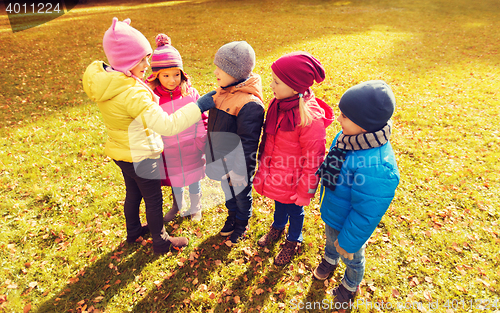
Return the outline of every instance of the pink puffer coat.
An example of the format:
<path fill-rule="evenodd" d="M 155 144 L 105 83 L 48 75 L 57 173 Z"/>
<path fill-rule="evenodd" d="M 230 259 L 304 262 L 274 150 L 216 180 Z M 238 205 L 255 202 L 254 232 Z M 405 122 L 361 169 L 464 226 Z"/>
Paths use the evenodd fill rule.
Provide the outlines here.
<path fill-rule="evenodd" d="M 201 120 L 177 135 L 173 136 L 162 136 L 164 144 L 164 149 L 163 153 L 164 159 L 164 167 L 166 175 L 166 179 L 162 180 L 162 185 L 167 186 L 182 187 L 187 186 L 202 179 L 205 175 L 205 160 L 204 151 L 207 135 L 207 124 L 208 116 L 203 113 Z M 171 114 L 191 102 L 195 102 L 199 97 L 197 90 L 190 86 L 188 90 L 190 95 L 183 97 L 179 86 L 172 91 L 167 90 L 160 85 L 153 90 L 160 98 L 160 106 L 166 112 Z"/>
<path fill-rule="evenodd" d="M 315 173 L 324 159 L 326 148 L 326 129 L 333 121 L 333 111 L 331 107 L 319 99 L 312 97 L 308 100 L 308 104 L 315 112 L 320 112 L 323 117 L 315 120 L 309 125 L 304 127 L 296 126 L 294 131 L 282 131 L 279 127 L 280 121 L 284 118 L 281 111 L 278 116 L 278 128 L 275 135 L 266 134 L 265 146 L 260 148 L 258 169 L 254 179 L 255 190 L 260 194 L 282 203 L 295 203 L 289 198 L 296 194 L 304 198 L 313 198 L 319 181 Z"/>

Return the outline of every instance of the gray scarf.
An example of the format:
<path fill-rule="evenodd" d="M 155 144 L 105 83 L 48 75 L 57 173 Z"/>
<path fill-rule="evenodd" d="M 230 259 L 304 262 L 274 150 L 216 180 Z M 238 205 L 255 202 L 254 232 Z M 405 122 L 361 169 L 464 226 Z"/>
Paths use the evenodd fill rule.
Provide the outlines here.
<path fill-rule="evenodd" d="M 387 124 L 381 129 L 375 132 L 363 133 L 356 135 L 348 135 L 340 134 L 336 142 L 335 146 L 331 148 L 324 161 L 315 173 L 322 179 L 322 184 L 333 191 L 335 190 L 342 165 L 344 161 L 347 151 L 352 150 L 364 150 L 382 146 L 388 142 L 391 135 L 392 126 L 392 122 L 390 119 Z"/>

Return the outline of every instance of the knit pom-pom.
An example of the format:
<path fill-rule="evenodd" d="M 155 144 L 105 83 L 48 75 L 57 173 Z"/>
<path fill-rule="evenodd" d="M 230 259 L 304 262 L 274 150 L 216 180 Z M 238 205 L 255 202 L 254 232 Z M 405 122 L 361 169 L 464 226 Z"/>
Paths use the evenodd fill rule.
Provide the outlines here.
<path fill-rule="evenodd" d="M 158 34 L 155 39 L 157 47 L 160 47 L 166 45 L 170 45 L 171 43 L 171 41 L 169 37 L 165 34 Z"/>

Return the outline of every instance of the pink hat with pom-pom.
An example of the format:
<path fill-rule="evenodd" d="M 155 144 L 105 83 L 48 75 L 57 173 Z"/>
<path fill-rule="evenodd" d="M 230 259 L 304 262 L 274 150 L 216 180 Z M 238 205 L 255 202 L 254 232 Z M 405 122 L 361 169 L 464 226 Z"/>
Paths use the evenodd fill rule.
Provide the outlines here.
<path fill-rule="evenodd" d="M 122 23 L 115 17 L 113 19 L 111 27 L 105 32 L 103 39 L 103 47 L 107 58 L 110 64 L 113 69 L 124 73 L 128 76 L 132 76 L 130 70 L 140 63 L 143 58 L 152 53 L 152 49 L 150 44 L 146 37 L 141 32 L 130 26 L 131 20 L 126 18 Z"/>
<path fill-rule="evenodd" d="M 183 74 L 183 64 L 181 56 L 179 52 L 171 45 L 171 41 L 169 37 L 165 34 L 158 34 L 155 39 L 157 47 L 154 51 L 152 57 L 151 63 L 151 67 L 153 72 L 146 80 L 148 82 L 154 81 L 162 70 L 174 68 L 180 69 Z"/>

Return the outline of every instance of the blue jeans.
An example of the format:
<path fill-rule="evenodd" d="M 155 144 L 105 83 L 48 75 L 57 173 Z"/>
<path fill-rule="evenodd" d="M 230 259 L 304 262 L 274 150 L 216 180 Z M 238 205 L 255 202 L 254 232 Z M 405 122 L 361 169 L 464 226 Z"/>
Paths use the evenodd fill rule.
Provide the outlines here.
<path fill-rule="evenodd" d="M 293 203 L 289 204 L 285 204 L 277 201 L 275 201 L 274 221 L 272 225 L 275 229 L 281 230 L 284 229 L 289 220 L 290 223 L 287 236 L 287 240 L 295 242 L 303 242 L 302 230 L 304 222 L 304 218 L 305 214 L 304 208 Z"/>
<path fill-rule="evenodd" d="M 325 258 L 327 262 L 333 265 L 338 264 L 340 257 L 346 266 L 346 270 L 341 283 L 347 289 L 352 292 L 355 292 L 363 278 L 365 269 L 365 255 L 366 243 L 355 253 L 352 260 L 347 259 L 341 256 L 336 250 L 334 244 L 340 232 L 337 230 L 325 224 L 326 241 L 325 248 Z"/>
<path fill-rule="evenodd" d="M 248 180 L 248 185 L 243 188 L 241 186 L 234 188 L 229 185 L 230 179 L 221 181 L 221 186 L 224 192 L 225 198 L 225 202 L 226 208 L 230 211 L 236 212 L 236 218 L 244 221 L 249 220 L 252 215 L 252 205 L 253 201 L 252 192 L 252 182 Z"/>
<path fill-rule="evenodd" d="M 192 194 L 199 194 L 201 191 L 201 185 L 200 181 L 197 181 L 190 185 L 189 186 L 189 193 Z M 180 194 L 183 192 L 184 188 L 185 187 L 171 187 L 173 195 L 174 194 Z"/>

